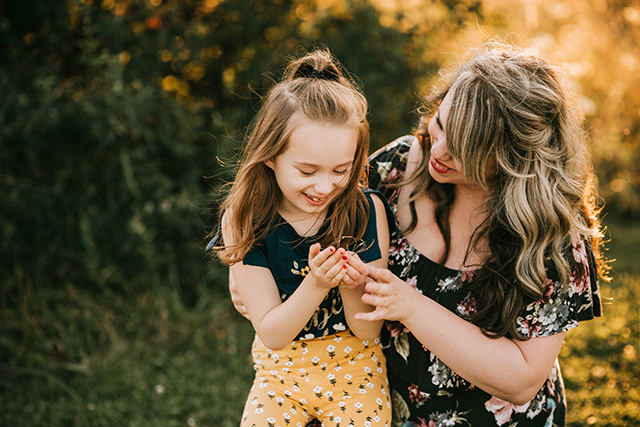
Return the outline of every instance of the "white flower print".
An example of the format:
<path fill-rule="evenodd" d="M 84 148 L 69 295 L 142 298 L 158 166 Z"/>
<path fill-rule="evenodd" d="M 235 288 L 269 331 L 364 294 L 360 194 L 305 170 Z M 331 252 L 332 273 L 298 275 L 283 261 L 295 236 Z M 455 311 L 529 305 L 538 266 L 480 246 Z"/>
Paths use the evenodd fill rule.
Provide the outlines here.
<path fill-rule="evenodd" d="M 346 326 L 341 322 L 334 325 L 333 326 L 334 329 L 338 332 L 344 331 L 346 330 Z"/>
<path fill-rule="evenodd" d="M 429 355 L 432 363 L 427 370 L 432 374 L 431 382 L 439 388 L 447 388 L 458 387 L 466 382 L 454 372 L 451 369 L 432 353 Z"/>
<path fill-rule="evenodd" d="M 502 425 L 510 421 L 511 417 L 514 412 L 518 413 L 522 413 L 526 411 L 530 404 L 529 402 L 521 406 L 518 406 L 510 402 L 505 401 L 500 399 L 496 397 L 492 397 L 489 401 L 485 402 L 485 407 L 488 411 L 493 413 L 497 424 Z"/>
<path fill-rule="evenodd" d="M 440 292 L 457 291 L 462 287 L 461 274 L 459 271 L 458 274 L 455 276 L 448 277 L 438 282 L 438 289 Z"/>
<path fill-rule="evenodd" d="M 452 427 L 458 424 L 462 424 L 468 421 L 462 416 L 466 413 L 461 413 L 457 411 L 446 411 L 442 413 L 437 412 L 430 415 L 430 420 L 435 426 L 440 427 Z"/>
<path fill-rule="evenodd" d="M 387 177 L 387 176 L 389 172 L 393 166 L 393 162 L 378 162 L 377 174 L 378 173 L 379 174 L 382 181 L 386 181 Z"/>
<path fill-rule="evenodd" d="M 391 243 L 389 251 L 389 266 L 393 265 L 404 266 L 403 270 L 400 272 L 399 277 L 406 277 L 411 269 L 412 265 L 416 263 L 420 258 L 420 254 L 403 236 L 398 239 L 394 239 Z"/>

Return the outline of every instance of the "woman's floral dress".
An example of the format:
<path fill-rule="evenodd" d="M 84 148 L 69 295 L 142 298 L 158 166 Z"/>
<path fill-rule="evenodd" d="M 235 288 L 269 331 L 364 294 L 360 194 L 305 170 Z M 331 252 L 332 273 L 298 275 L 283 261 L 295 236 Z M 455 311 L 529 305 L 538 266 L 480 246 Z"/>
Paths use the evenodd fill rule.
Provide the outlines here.
<path fill-rule="evenodd" d="M 433 427 L 448 426 L 547 426 L 564 425 L 566 403 L 562 379 L 557 360 L 546 382 L 533 399 L 520 407 L 492 396 L 461 378 L 429 351 L 399 322 L 387 322 L 387 327 L 383 329 L 383 341 L 386 347 L 395 426 L 412 425 Z M 572 329 L 581 321 L 601 315 L 596 271 L 592 251 L 581 241 L 573 242 L 574 268 L 570 283 L 562 285 L 549 279 L 544 298 L 528 305 L 517 319 L 519 329 L 525 336 L 534 337 L 548 336 Z M 425 257 L 412 246 L 400 232 L 392 236 L 389 258 L 389 269 L 409 284 L 464 319 L 474 311 L 474 301 L 467 290 L 472 275 L 444 267 Z M 369 177 L 370 187 L 383 193 L 389 201 L 393 212 L 397 213 L 397 188 L 384 185 L 400 182 L 404 176 L 409 149 L 414 137 L 409 136 L 398 139 L 371 155 Z"/>

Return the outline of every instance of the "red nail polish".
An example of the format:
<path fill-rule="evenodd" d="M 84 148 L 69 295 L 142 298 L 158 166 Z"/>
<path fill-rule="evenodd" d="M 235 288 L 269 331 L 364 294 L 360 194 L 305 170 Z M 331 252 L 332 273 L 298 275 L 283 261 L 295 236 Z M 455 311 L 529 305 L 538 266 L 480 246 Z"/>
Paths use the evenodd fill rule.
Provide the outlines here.
<path fill-rule="evenodd" d="M 347 260 L 348 258 L 346 256 L 342 256 L 343 261 L 344 260 Z"/>
<path fill-rule="evenodd" d="M 331 247 L 329 248 L 330 252 L 334 252 L 335 250 L 335 248 Z"/>
<path fill-rule="evenodd" d="M 346 269 L 349 267 L 347 265 L 343 265 L 343 268 Z"/>

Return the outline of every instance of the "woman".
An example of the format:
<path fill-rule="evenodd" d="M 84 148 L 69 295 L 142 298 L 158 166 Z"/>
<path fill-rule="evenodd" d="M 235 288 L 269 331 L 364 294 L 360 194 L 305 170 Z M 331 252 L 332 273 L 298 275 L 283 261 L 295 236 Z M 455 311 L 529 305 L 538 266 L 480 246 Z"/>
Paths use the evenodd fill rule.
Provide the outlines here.
<path fill-rule="evenodd" d="M 492 41 L 473 54 L 468 61 L 444 78 L 444 86 L 431 92 L 416 136 L 402 137 L 371 156 L 370 187 L 384 192 L 395 212 L 401 231 L 392 237 L 388 270 L 370 269 L 374 282 L 367 284 L 363 301 L 377 307 L 374 312 L 358 314 L 358 320 L 387 320 L 388 372 L 393 395 L 394 425 L 443 426 L 462 425 L 485 426 L 497 425 L 540 426 L 564 425 L 566 399 L 556 358 L 568 330 L 601 313 L 596 264 L 606 270 L 599 253 L 601 236 L 594 199 L 593 174 L 576 105 L 561 70 L 529 51 Z"/>
<path fill-rule="evenodd" d="M 592 172 L 579 113 L 563 71 L 527 50 L 493 41 L 473 52 L 467 61 L 443 77 L 444 84 L 428 97 L 416 135 L 399 138 L 370 157 L 369 186 L 386 194 L 401 229 L 391 236 L 388 270 L 369 268 L 373 281 L 367 284 L 363 301 L 377 307 L 374 312 L 357 314 L 358 320 L 387 320 L 385 344 L 395 426 L 541 426 L 564 425 L 566 402 L 557 356 L 568 329 L 601 314 L 597 272 L 606 273 L 606 265 L 600 254 L 601 238 Z M 232 287 L 233 302 L 243 311 Z"/>

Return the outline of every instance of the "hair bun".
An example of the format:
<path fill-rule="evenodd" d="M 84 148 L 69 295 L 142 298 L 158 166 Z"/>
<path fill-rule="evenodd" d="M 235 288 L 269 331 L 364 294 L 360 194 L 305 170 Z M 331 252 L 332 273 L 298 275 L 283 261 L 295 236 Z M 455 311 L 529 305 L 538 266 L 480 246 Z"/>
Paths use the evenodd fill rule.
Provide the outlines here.
<path fill-rule="evenodd" d="M 326 67 L 320 70 L 316 69 L 311 63 L 302 63 L 296 70 L 292 78 L 314 78 L 323 80 L 334 81 L 339 82 L 339 74 L 337 70 Z"/>

